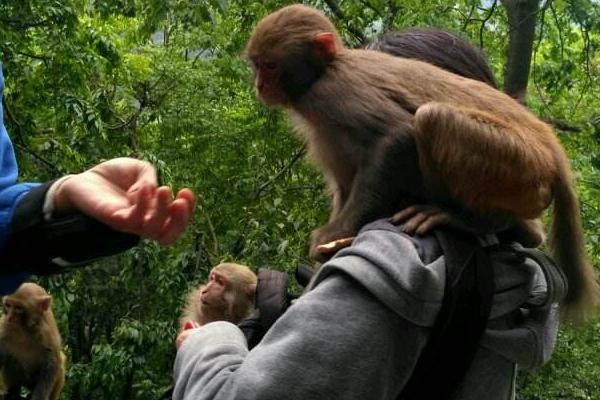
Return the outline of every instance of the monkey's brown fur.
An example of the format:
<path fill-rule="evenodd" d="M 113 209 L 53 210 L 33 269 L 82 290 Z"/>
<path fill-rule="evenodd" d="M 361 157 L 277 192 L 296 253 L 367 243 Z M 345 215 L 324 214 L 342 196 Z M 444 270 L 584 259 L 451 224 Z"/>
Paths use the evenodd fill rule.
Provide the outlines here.
<path fill-rule="evenodd" d="M 216 271 L 224 275 L 227 279 L 227 286 L 222 298 L 210 304 L 206 304 L 201 301 L 201 293 L 205 286 L 204 284 L 194 289 L 187 295 L 180 323 L 182 327 L 188 321 L 194 321 L 202 325 L 206 323 L 218 320 L 228 321 L 236 324 L 240 322 L 250 314 L 254 307 L 255 291 L 257 282 L 257 278 L 253 271 L 246 266 L 234 263 L 221 263 L 212 269 L 211 274 Z"/>
<path fill-rule="evenodd" d="M 0 321 L 0 369 L 9 394 L 19 394 L 21 385 L 31 389 L 31 400 L 57 400 L 65 381 L 65 356 L 61 350 L 61 339 L 50 305 L 50 296 L 43 288 L 33 283 L 23 283 L 14 294 L 4 297 L 3 301 L 5 312 Z"/>
<path fill-rule="evenodd" d="M 246 55 L 253 63 L 257 73 L 257 91 L 262 100 L 271 105 L 280 105 L 288 110 L 307 141 L 313 159 L 322 168 L 334 197 L 331 223 L 315 232 L 318 243 L 353 234 L 366 222 L 355 216 L 357 208 L 363 207 L 363 202 L 356 200 L 364 189 L 363 170 L 367 169 L 372 155 L 385 141 L 416 144 L 423 185 L 430 200 L 446 202 L 450 198 L 478 215 L 510 215 L 532 229 L 531 219 L 537 218 L 554 199 L 553 220 L 550 241 L 557 262 L 564 270 L 569 282 L 569 292 L 564 302 L 568 315 L 578 318 L 589 313 L 597 303 L 598 289 L 593 270 L 585 252 L 580 213 L 569 161 L 553 130 L 509 96 L 483 83 L 461 77 L 420 61 L 395 57 L 374 51 L 346 49 L 332 23 L 319 11 L 299 4 L 283 8 L 260 21 L 247 44 Z M 398 182 L 383 184 L 404 186 L 404 191 L 410 192 L 412 183 Z M 419 175 L 418 167 L 412 174 Z"/>

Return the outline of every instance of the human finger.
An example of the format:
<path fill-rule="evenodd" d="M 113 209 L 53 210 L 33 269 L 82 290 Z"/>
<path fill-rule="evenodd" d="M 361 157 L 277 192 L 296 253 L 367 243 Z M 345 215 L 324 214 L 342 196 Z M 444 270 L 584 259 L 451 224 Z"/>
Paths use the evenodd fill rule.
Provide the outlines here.
<path fill-rule="evenodd" d="M 148 204 L 149 207 L 144 217 L 143 226 L 143 236 L 155 239 L 160 237 L 162 229 L 166 221 L 169 217 L 169 206 L 173 201 L 172 190 L 168 187 L 164 186 L 156 189 L 154 204 Z"/>
<path fill-rule="evenodd" d="M 162 245 L 169 245 L 179 238 L 186 229 L 191 219 L 193 209 L 188 199 L 182 198 L 178 198 L 173 201 L 169 207 L 169 217 L 163 226 L 160 237 L 156 240 Z"/>
<path fill-rule="evenodd" d="M 183 188 L 177 193 L 176 198 L 177 199 L 182 199 L 186 200 L 189 205 L 189 209 L 190 213 L 193 213 L 196 203 L 196 197 L 192 190 L 188 188 Z"/>

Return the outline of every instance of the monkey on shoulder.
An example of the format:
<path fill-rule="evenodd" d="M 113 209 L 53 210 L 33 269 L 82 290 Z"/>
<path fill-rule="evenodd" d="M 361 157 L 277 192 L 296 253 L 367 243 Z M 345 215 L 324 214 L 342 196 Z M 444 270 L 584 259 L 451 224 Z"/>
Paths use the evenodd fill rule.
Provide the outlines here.
<path fill-rule="evenodd" d="M 553 219 L 550 242 L 556 261 L 564 270 L 569 282 L 569 292 L 564 302 L 567 312 L 577 316 L 589 313 L 597 303 L 598 288 L 591 265 L 586 255 L 580 213 L 569 160 L 553 130 L 512 98 L 484 83 L 456 75 L 421 61 L 397 57 L 375 51 L 346 48 L 331 21 L 321 12 L 303 5 L 291 5 L 272 13 L 259 22 L 247 43 L 245 54 L 254 69 L 257 96 L 267 105 L 283 107 L 290 115 L 296 128 L 307 142 L 312 159 L 322 170 L 333 198 L 329 223 L 313 232 L 311 257 L 320 258 L 318 246 L 337 239 L 355 235 L 364 224 L 416 204 L 428 203 L 438 205 L 457 213 L 476 230 L 480 224 L 484 233 L 517 227 L 533 245 L 541 242 L 544 234 L 536 220 L 553 200 Z"/>
<path fill-rule="evenodd" d="M 34 283 L 23 283 L 16 292 L 3 298 L 3 314 L 0 320 L 0 371 L 5 385 L 7 399 L 20 399 L 20 392 L 22 386 L 31 390 L 31 400 L 57 400 L 65 380 L 65 357 L 61 350 L 61 338 L 51 308 L 51 298 L 44 288 Z"/>
<path fill-rule="evenodd" d="M 210 322 L 219 321 L 227 321 L 237 324 L 247 317 L 253 311 L 257 281 L 257 276 L 251 269 L 244 265 L 233 263 L 221 263 L 213 268 L 209 275 L 209 280 L 192 291 L 187 295 L 183 312 L 180 322 L 181 328 L 191 321 L 199 325 L 203 325 Z"/>

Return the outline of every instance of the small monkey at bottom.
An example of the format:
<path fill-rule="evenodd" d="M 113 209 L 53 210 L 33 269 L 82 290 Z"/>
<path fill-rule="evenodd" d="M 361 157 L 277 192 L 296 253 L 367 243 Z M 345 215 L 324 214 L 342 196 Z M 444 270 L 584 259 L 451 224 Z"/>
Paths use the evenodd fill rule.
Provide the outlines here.
<path fill-rule="evenodd" d="M 180 323 L 182 329 L 186 329 L 195 325 L 203 325 L 210 322 L 219 321 L 227 321 L 237 324 L 249 315 L 254 308 L 255 294 L 257 282 L 257 275 L 246 266 L 233 263 L 221 263 L 213 268 L 210 273 L 208 282 L 191 291 L 186 297 L 186 301 Z"/>
<path fill-rule="evenodd" d="M 31 400 L 57 400 L 65 380 L 65 357 L 61 350 L 61 338 L 51 308 L 51 297 L 44 288 L 34 283 L 23 283 L 16 292 L 3 298 L 3 315 L 0 319 L 0 370 L 7 391 L 4 395 L 0 395 L 0 399 L 20 399 L 20 391 L 22 386 L 31 390 Z"/>

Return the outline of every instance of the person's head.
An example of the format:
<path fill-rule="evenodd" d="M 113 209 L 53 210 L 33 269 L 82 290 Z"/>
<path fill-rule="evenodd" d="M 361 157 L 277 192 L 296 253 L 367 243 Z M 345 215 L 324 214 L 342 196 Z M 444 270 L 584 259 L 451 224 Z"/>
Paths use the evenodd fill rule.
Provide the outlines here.
<path fill-rule="evenodd" d="M 455 74 L 484 82 L 495 88 L 498 88 L 486 57 L 483 52 L 468 41 L 453 33 L 435 28 L 416 28 L 405 31 L 386 33 L 383 37 L 367 46 L 368 49 L 376 50 L 400 57 L 420 60 L 437 66 Z"/>

